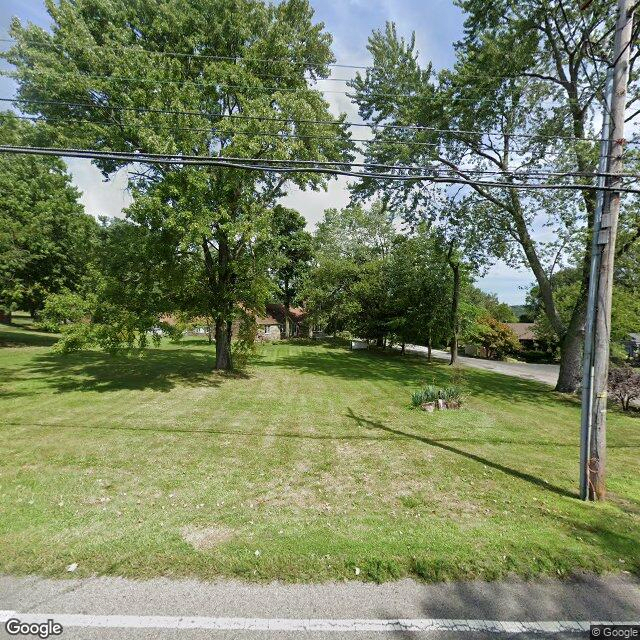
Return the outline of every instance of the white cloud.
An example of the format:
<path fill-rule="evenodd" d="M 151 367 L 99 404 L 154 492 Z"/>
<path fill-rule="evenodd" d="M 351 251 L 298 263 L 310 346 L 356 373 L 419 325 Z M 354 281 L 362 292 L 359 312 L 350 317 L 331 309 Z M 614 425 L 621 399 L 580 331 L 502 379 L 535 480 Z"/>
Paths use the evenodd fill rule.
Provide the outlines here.
<path fill-rule="evenodd" d="M 131 203 L 132 199 L 130 194 L 127 190 L 128 175 L 126 170 L 120 170 L 109 179 L 105 181 L 101 173 L 90 161 L 82 159 L 67 159 L 67 165 L 73 177 L 73 182 L 82 193 L 81 201 L 85 208 L 86 212 L 96 217 L 103 215 L 111 217 L 123 217 L 122 210 Z"/>

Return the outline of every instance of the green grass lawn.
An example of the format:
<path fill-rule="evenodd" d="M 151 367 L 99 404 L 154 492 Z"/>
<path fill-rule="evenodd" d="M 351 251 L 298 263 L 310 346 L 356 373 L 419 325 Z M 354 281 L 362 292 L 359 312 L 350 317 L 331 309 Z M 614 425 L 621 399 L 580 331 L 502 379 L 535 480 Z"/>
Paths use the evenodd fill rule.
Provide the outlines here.
<path fill-rule="evenodd" d="M 578 400 L 560 397 L 543 385 L 473 369 L 466 370 L 468 401 L 465 410 L 428 414 L 410 408 L 410 392 L 426 382 L 447 383 L 452 369 L 417 357 L 349 351 L 338 345 L 273 344 L 265 347 L 246 375 L 233 377 L 212 373 L 213 349 L 199 340 L 151 350 L 140 356 L 112 356 L 95 351 L 66 356 L 52 354 L 49 336 L 17 327 L 1 328 L 0 337 L 0 355 L 0 573 L 70 576 L 101 574 L 132 576 L 238 576 L 250 579 L 314 580 L 356 578 L 381 581 L 411 574 L 427 580 L 565 573 L 579 569 L 640 572 L 640 418 L 610 412 L 608 438 L 609 502 L 585 505 L 576 498 L 579 418 Z M 66 573 L 66 565 L 79 563 L 75 574 Z"/>

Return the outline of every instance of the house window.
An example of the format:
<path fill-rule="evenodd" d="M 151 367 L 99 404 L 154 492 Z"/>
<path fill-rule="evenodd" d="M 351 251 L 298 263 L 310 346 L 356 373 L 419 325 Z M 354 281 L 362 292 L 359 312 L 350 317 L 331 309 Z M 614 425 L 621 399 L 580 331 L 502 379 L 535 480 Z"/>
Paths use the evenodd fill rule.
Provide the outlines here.
<path fill-rule="evenodd" d="M 269 334 L 270 332 L 270 326 L 268 325 L 264 325 L 264 332 L 265 334 Z"/>

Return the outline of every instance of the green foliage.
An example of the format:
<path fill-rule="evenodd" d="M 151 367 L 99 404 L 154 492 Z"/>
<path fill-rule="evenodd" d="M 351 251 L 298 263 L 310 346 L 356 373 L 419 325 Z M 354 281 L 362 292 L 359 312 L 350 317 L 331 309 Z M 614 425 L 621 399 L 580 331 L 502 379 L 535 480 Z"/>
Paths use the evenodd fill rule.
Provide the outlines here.
<path fill-rule="evenodd" d="M 500 322 L 506 323 L 519 322 L 512 308 L 507 304 L 500 301 L 495 293 L 488 293 L 472 286 L 469 290 L 466 297 L 468 302 L 485 311 L 491 317 Z"/>
<path fill-rule="evenodd" d="M 486 357 L 491 358 L 502 359 L 508 355 L 513 353 L 517 353 L 520 349 L 520 344 L 516 335 L 508 325 L 499 321 L 492 317 L 487 315 L 483 315 L 478 318 L 475 326 L 470 332 L 469 337 L 472 342 L 484 348 Z"/>
<path fill-rule="evenodd" d="M 612 343 L 620 343 L 626 339 L 628 334 L 640 331 L 640 281 L 635 278 L 631 254 L 628 260 L 623 259 L 620 268 L 616 270 L 613 293 L 612 306 L 611 337 Z M 552 276 L 554 303 L 564 322 L 569 321 L 575 305 L 580 295 L 580 273 L 575 269 L 565 269 Z M 559 337 L 544 313 L 538 287 L 534 286 L 528 294 L 528 304 L 534 314 L 535 320 L 534 330 L 537 338 L 552 351 L 558 347 Z"/>
<path fill-rule="evenodd" d="M 461 389 L 455 386 L 450 386 L 442 389 L 440 393 L 440 398 L 448 402 L 454 402 L 461 403 L 463 398 L 463 393 Z"/>
<path fill-rule="evenodd" d="M 43 310 L 39 318 L 38 324 L 45 330 L 52 332 L 57 332 L 65 325 L 89 321 L 96 304 L 95 296 L 91 294 L 83 295 L 66 290 L 59 293 L 53 293 L 48 296 L 45 301 Z"/>
<path fill-rule="evenodd" d="M 419 407 L 423 402 L 423 391 L 421 390 L 422 391 L 417 391 L 413 392 L 411 398 L 411 402 L 413 407 Z"/>
<path fill-rule="evenodd" d="M 290 335 L 289 318 L 289 308 L 299 293 L 304 277 L 308 270 L 313 256 L 313 240 L 311 234 L 305 230 L 306 221 L 302 215 L 294 210 L 277 205 L 273 208 L 272 217 L 273 243 L 277 256 L 273 274 L 277 290 L 278 298 L 284 303 L 286 316 L 285 320 L 287 337 Z"/>
<path fill-rule="evenodd" d="M 257 352 L 257 342 L 256 340 L 258 328 L 254 317 L 247 314 L 240 317 L 238 328 L 238 332 L 236 337 L 232 344 L 232 349 L 233 365 L 235 369 L 242 370 L 246 367 Z"/>
<path fill-rule="evenodd" d="M 358 205 L 341 211 L 327 210 L 316 234 L 316 264 L 308 274 L 304 289 L 304 299 L 315 322 L 326 327 L 329 332 L 347 330 L 360 338 L 374 340 L 381 346 L 385 338 L 396 343 L 436 343 L 448 340 L 451 328 L 452 273 L 448 261 L 448 248 L 442 235 L 435 233 L 425 225 L 420 225 L 407 236 L 398 235 L 394 230 L 388 214 L 379 202 L 368 209 Z M 468 270 L 462 267 L 462 277 L 465 287 L 469 277 Z"/>
<path fill-rule="evenodd" d="M 22 308 L 35 315 L 41 311 L 48 295 L 64 291 L 76 292 L 83 288 L 91 264 L 99 227 L 92 217 L 84 213 L 82 205 L 78 202 L 79 192 L 73 186 L 65 165 L 60 159 L 29 156 L 15 156 L 4 154 L 0 158 L 0 292 L 0 306 L 7 309 Z M 37 144 L 40 131 L 34 126 L 19 120 L 9 112 L 1 112 L 0 117 L 0 142 L 4 144 Z"/>
<path fill-rule="evenodd" d="M 319 260 L 349 260 L 359 265 L 384 257 L 390 253 L 396 235 L 390 213 L 381 201 L 375 201 L 370 207 L 366 208 L 360 204 L 355 204 L 339 210 L 333 208 L 325 210 L 323 220 L 318 223 L 315 235 L 316 250 Z"/>
<path fill-rule="evenodd" d="M 443 387 L 438 387 L 434 385 L 427 385 L 419 391 L 413 392 L 411 399 L 412 407 L 418 407 L 426 403 L 432 403 L 441 400 L 447 403 L 453 403 L 460 405 L 463 400 L 463 393 L 460 387 L 454 385 Z"/>
<path fill-rule="evenodd" d="M 394 314 L 393 320 L 389 325 L 390 332 L 401 342 L 418 344 L 443 343 L 449 339 L 451 328 L 450 308 L 453 291 L 452 273 L 447 262 L 447 248 L 443 244 L 441 237 L 428 232 L 426 228 L 420 227 L 417 234 L 412 237 L 399 239 L 395 245 L 389 261 L 388 272 L 389 297 Z M 463 279 L 466 280 L 467 274 L 463 270 Z"/>
<path fill-rule="evenodd" d="M 456 60 L 452 68 L 434 74 L 431 61 L 421 66 L 413 35 L 403 39 L 392 22 L 370 34 L 368 48 L 374 61 L 364 74 L 359 72 L 350 84 L 362 118 L 377 126 L 367 147 L 365 156 L 369 163 L 427 165 L 438 162 L 470 181 L 479 179 L 475 171 L 574 171 L 592 175 L 598 164 L 597 134 L 601 119 L 601 97 L 615 31 L 615 13 L 609 0 L 595 0 L 586 4 L 532 0 L 490 3 L 485 0 L 458 0 L 465 17 L 464 36 L 455 44 Z M 511 188 L 507 178 L 502 189 L 479 184 L 460 188 L 454 199 L 467 198 L 470 204 L 461 211 L 445 206 L 451 199 L 450 187 L 427 189 L 420 182 L 386 183 L 369 177 L 353 188 L 357 198 L 381 197 L 408 220 L 425 219 L 458 232 L 465 255 L 502 257 L 509 265 L 529 267 L 546 301 L 542 309 L 553 332 L 559 337 L 562 354 L 560 389 L 569 390 L 579 348 L 573 348 L 580 339 L 586 290 L 590 241 L 589 226 L 594 214 L 595 198 L 592 189 L 522 191 Z M 567 321 L 564 309 L 554 307 L 554 283 L 549 276 L 561 265 L 576 266 L 583 279 Z M 620 219 L 626 244 L 640 236 L 638 206 L 632 197 L 625 197 Z M 638 96 L 637 69 L 629 87 L 631 105 Z M 539 237 L 540 222 L 544 219 L 545 239 Z M 623 239 L 620 251 L 628 249 Z M 632 155 L 624 161 L 637 162 Z"/>
<path fill-rule="evenodd" d="M 18 43 L 4 56 L 16 67 L 20 95 L 46 101 L 23 108 L 48 120 L 51 137 L 64 144 L 114 150 L 143 149 L 160 153 L 218 155 L 285 160 L 301 159 L 340 160 L 350 157 L 351 144 L 343 124 L 315 126 L 313 120 L 335 120 L 320 92 L 312 88 L 310 79 L 327 77 L 332 59 L 331 40 L 322 23 L 313 23 L 313 12 L 307 0 L 286 0 L 274 5 L 258 0 L 189 0 L 153 6 L 145 2 L 79 0 L 73 3 L 47 4 L 52 26 L 46 30 L 14 20 L 10 31 Z M 317 173 L 297 173 L 286 176 L 229 169 L 166 168 L 151 166 L 142 168 L 133 180 L 134 202 L 127 212 L 128 220 L 158 241 L 151 256 L 140 250 L 141 259 L 149 260 L 161 253 L 166 270 L 156 282 L 171 294 L 174 310 L 212 317 L 220 331 L 245 310 L 259 310 L 270 295 L 269 270 L 278 266 L 277 256 L 267 249 L 273 205 L 286 193 L 286 183 L 313 189 L 325 187 L 328 177 Z M 163 294 L 151 288 L 137 302 L 130 297 L 128 310 L 140 316 L 140 325 L 148 326 L 166 300 Z M 104 108 L 78 110 L 61 102 L 107 104 L 116 109 L 118 127 L 105 116 Z M 216 342 L 216 368 L 230 368 L 231 358 L 227 341 Z M 108 176 L 122 165 L 116 161 L 99 161 L 98 166 Z M 264 59 L 280 60 L 269 65 L 269 79 L 264 76 Z M 194 112 L 186 117 L 164 112 L 169 110 Z M 198 55 L 150 55 L 148 51 Z M 257 129 L 269 133 L 268 141 L 255 133 Z M 267 124 L 257 118 L 278 118 Z M 130 334 L 117 332 L 127 343 Z M 130 289 L 144 286 L 130 281 Z M 65 119 L 63 128 L 55 123 Z"/>

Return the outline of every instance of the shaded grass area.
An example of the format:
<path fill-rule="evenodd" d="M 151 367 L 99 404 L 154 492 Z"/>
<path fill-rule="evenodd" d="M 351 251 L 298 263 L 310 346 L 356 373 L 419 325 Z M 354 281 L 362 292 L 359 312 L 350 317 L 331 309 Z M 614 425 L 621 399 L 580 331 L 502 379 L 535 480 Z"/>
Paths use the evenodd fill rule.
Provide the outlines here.
<path fill-rule="evenodd" d="M 143 577 L 159 575 L 213 577 L 224 575 L 251 579 L 314 580 L 349 578 L 384 580 L 410 575 L 429 580 L 568 572 L 579 569 L 640 571 L 640 420 L 612 412 L 609 419 L 609 503 L 585 505 L 576 499 L 579 416 L 578 400 L 553 393 L 544 385 L 474 369 L 466 370 L 467 408 L 430 414 L 410 409 L 410 392 L 425 383 L 448 384 L 452 368 L 417 357 L 348 350 L 338 344 L 267 344 L 244 376 L 226 376 L 213 373 L 213 349 L 204 341 L 195 340 L 134 355 L 112 356 L 94 351 L 60 357 L 44 346 L 0 349 L 0 520 L 0 572 L 64 576 L 66 564 L 78 562 L 77 575 L 106 574 Z M 0 337 L 20 328 L 0 328 Z"/>

